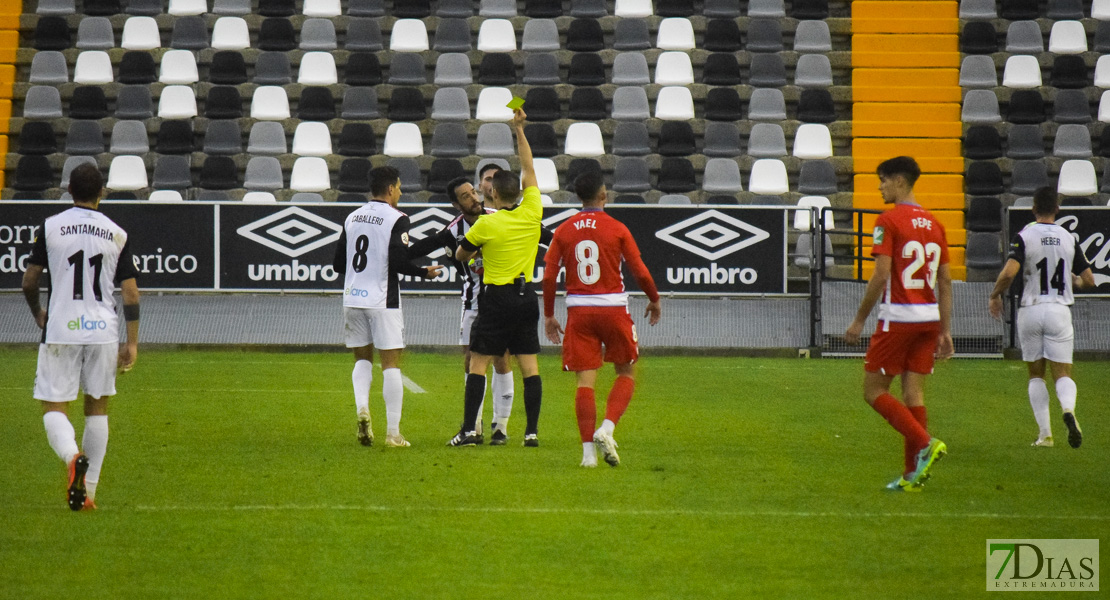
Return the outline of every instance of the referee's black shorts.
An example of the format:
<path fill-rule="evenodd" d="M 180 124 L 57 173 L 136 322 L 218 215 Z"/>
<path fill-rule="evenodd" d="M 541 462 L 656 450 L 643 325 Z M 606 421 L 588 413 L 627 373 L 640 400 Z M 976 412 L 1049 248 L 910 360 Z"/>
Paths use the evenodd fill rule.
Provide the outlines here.
<path fill-rule="evenodd" d="M 478 315 L 471 332 L 470 347 L 471 352 L 489 356 L 502 356 L 507 349 L 513 355 L 539 354 L 540 349 L 538 327 L 540 314 L 537 296 L 531 283 L 505 285 L 483 285 L 479 298 Z"/>

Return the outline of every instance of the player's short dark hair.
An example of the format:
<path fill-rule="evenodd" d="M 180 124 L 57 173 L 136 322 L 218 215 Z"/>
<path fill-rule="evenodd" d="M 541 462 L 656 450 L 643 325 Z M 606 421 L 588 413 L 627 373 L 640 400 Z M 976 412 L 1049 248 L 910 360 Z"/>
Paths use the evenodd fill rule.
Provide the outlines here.
<path fill-rule="evenodd" d="M 373 197 L 383 196 L 387 193 L 390 186 L 399 182 L 400 178 L 400 173 L 395 167 L 388 166 L 373 167 L 369 172 L 370 192 Z"/>
<path fill-rule="evenodd" d="M 496 193 L 502 203 L 514 202 L 520 193 L 520 181 L 518 176 L 511 171 L 502 169 L 493 175 L 492 184 L 492 188 Z"/>
<path fill-rule="evenodd" d="M 912 188 L 920 176 L 921 172 L 919 165 L 912 157 L 906 156 L 899 156 L 886 160 L 879 164 L 876 170 L 877 174 L 881 177 L 887 178 L 897 176 L 902 176 Z"/>
<path fill-rule="evenodd" d="M 501 166 L 496 163 L 491 162 L 484 165 L 479 169 L 478 174 L 478 180 L 481 181 L 484 177 L 485 173 L 490 170 L 503 170 Z"/>
<path fill-rule="evenodd" d="M 446 191 L 447 198 L 454 204 L 459 204 L 459 200 L 456 194 L 456 189 L 463 184 L 471 183 L 468 177 L 462 176 L 464 177 L 458 177 L 452 180 L 447 184 Z"/>
<path fill-rule="evenodd" d="M 1033 211 L 1036 215 L 1049 216 L 1055 215 L 1059 209 L 1059 204 L 1057 191 L 1051 187 L 1046 186 L 1036 190 L 1033 197 Z"/>
<path fill-rule="evenodd" d="M 70 175 L 69 190 L 75 202 L 95 202 L 101 194 L 104 184 L 102 174 L 96 165 L 89 163 L 82 163 L 73 169 Z"/>
<path fill-rule="evenodd" d="M 604 178 L 601 172 L 591 170 L 580 174 L 574 181 L 574 190 L 579 200 L 585 203 L 592 201 L 596 198 L 605 185 Z"/>

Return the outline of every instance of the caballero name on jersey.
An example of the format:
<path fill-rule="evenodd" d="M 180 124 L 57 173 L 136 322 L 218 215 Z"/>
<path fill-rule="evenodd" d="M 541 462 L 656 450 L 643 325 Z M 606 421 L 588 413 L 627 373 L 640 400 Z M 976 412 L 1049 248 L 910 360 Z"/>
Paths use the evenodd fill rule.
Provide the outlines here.
<path fill-rule="evenodd" d="M 367 223 L 373 225 L 380 225 L 384 223 L 384 218 L 377 216 L 356 214 L 351 217 L 351 222 L 358 222 Z"/>
<path fill-rule="evenodd" d="M 72 225 L 65 225 L 60 228 L 60 235 L 64 236 L 71 235 L 89 235 L 103 239 L 110 240 L 114 240 L 114 234 L 109 229 L 103 228 L 88 224 L 76 224 Z"/>

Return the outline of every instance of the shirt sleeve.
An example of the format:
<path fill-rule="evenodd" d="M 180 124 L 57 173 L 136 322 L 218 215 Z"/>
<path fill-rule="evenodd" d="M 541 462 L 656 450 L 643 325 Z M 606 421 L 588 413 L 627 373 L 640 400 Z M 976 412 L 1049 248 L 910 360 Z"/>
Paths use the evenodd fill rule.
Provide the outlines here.
<path fill-rule="evenodd" d="M 1074 253 L 1074 257 L 1072 270 L 1074 274 L 1079 274 L 1091 267 L 1090 263 L 1085 256 L 1083 249 L 1080 245 L 1078 239 L 1073 238 L 1075 244 Z"/>
<path fill-rule="evenodd" d="M 545 265 L 543 283 L 543 291 L 544 317 L 554 317 L 554 306 L 557 289 L 557 280 L 559 271 L 561 270 L 562 262 L 561 258 L 562 254 L 561 245 L 557 238 L 553 238 L 544 257 Z"/>
<path fill-rule="evenodd" d="M 399 274 L 420 277 L 427 276 L 427 270 L 411 262 L 408 244 L 408 232 L 410 225 L 409 219 L 407 215 L 399 218 L 395 223 L 391 236 L 389 247 L 389 261 L 390 269 Z"/>
<path fill-rule="evenodd" d="M 1025 259 L 1025 253 L 1024 240 L 1020 234 L 1015 234 L 1011 242 L 1007 258 L 1017 261 L 1019 264 L 1024 265 Z"/>
<path fill-rule="evenodd" d="M 621 234 L 622 254 L 640 288 L 652 302 L 658 302 L 660 297 L 649 270 L 643 262 L 637 245 L 628 228 L 624 226 Z"/>
<path fill-rule="evenodd" d="M 872 255 L 875 256 L 881 255 L 892 256 L 893 235 L 890 220 L 885 213 L 878 217 L 873 230 L 873 242 Z"/>
<path fill-rule="evenodd" d="M 446 228 L 439 231 L 434 234 L 412 243 L 409 249 L 409 257 L 423 257 L 435 251 L 440 248 L 448 248 L 453 251 L 457 244 L 454 236 Z"/>
<path fill-rule="evenodd" d="M 950 262 L 946 231 L 944 227 L 939 221 L 934 221 L 939 229 L 939 243 L 941 250 L 939 265 L 949 264 Z"/>
<path fill-rule="evenodd" d="M 459 244 L 469 251 L 475 251 L 483 245 L 489 240 L 489 228 L 486 224 L 489 222 L 484 216 L 480 216 L 467 232 L 464 238 Z"/>
<path fill-rule="evenodd" d="M 340 234 L 333 259 L 333 268 L 337 274 L 344 274 L 346 270 L 346 251 L 347 245 L 346 232 L 345 228 Z"/>
<path fill-rule="evenodd" d="M 31 253 L 28 259 L 28 263 L 44 267 L 48 267 L 48 259 L 46 247 L 46 235 L 45 222 L 38 228 L 39 234 L 34 241 Z"/>
<path fill-rule="evenodd" d="M 553 232 L 549 229 L 545 227 L 541 226 L 540 231 L 540 240 L 539 242 L 541 245 L 550 246 L 553 238 Z"/>
<path fill-rule="evenodd" d="M 133 256 L 130 247 L 130 239 L 128 238 L 123 247 L 118 258 L 115 274 L 115 283 L 118 284 L 128 279 L 135 279 L 138 275 L 138 271 L 135 266 Z"/>
<path fill-rule="evenodd" d="M 538 222 L 542 220 L 543 209 L 541 192 L 537 187 L 531 186 L 523 190 L 523 197 L 519 208 L 527 210 L 528 215 Z"/>

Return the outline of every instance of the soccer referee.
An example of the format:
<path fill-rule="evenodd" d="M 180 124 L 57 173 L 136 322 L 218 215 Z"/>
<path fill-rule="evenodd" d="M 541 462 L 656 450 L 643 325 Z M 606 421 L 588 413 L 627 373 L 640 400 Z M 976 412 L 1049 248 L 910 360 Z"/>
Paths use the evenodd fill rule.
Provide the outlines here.
<path fill-rule="evenodd" d="M 527 422 L 524 439 L 524 446 L 538 447 L 538 421 L 542 397 L 542 385 L 538 370 L 537 355 L 540 349 L 538 333 L 539 313 L 538 300 L 532 284 L 536 255 L 541 233 L 542 203 L 533 164 L 532 152 L 522 129 L 527 115 L 517 108 L 511 124 L 516 136 L 524 190 L 519 204 L 521 181 L 512 171 L 502 170 L 494 175 L 492 186 L 493 213 L 481 216 L 466 234 L 456 251 L 456 259 L 466 265 L 481 249 L 484 267 L 477 319 L 473 328 L 470 341 L 471 358 L 466 383 L 463 425 L 458 434 L 447 443 L 452 446 L 469 446 L 481 443 L 476 431 L 476 422 L 485 391 L 485 374 L 491 361 L 507 351 L 516 357 L 522 374 Z"/>

